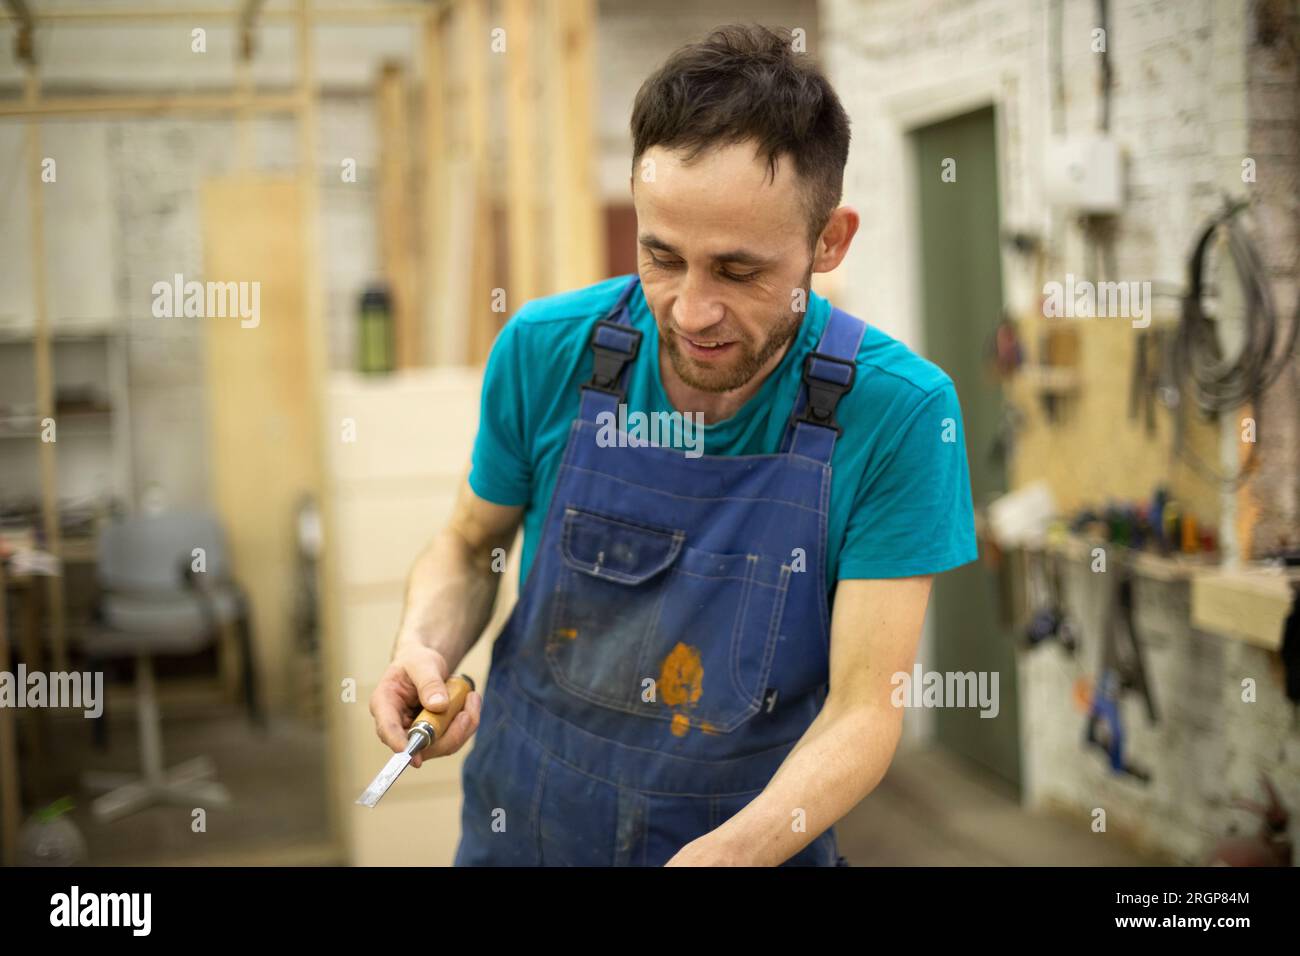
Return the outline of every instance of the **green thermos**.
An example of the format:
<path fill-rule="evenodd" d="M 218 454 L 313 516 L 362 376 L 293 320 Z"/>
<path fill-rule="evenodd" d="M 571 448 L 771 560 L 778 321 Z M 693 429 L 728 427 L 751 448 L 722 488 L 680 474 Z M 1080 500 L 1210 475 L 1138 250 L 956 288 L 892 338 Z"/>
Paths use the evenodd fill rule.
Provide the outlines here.
<path fill-rule="evenodd" d="M 394 368 L 394 335 L 391 299 L 387 288 L 381 285 L 367 287 L 361 297 L 358 333 L 358 352 L 359 370 L 366 374 L 391 372 Z"/>

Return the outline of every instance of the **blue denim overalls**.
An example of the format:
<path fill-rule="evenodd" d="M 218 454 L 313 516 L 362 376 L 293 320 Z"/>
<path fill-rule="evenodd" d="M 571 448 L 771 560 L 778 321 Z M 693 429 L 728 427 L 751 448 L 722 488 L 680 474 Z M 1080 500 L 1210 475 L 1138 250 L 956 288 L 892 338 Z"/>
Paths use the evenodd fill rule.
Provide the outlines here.
<path fill-rule="evenodd" d="M 805 361 L 803 386 L 778 454 L 692 457 L 670 446 L 601 447 L 597 414 L 616 411 L 623 394 L 624 367 L 636 353 L 642 333 L 630 324 L 627 305 L 638 279 L 634 276 L 614 307 L 593 329 L 594 372 L 572 425 L 539 548 L 517 604 L 494 647 L 479 730 L 463 768 L 464 804 L 456 865 L 662 865 L 687 843 L 717 827 L 757 796 L 820 710 L 828 686 L 829 612 L 825 564 L 831 452 L 840 430 L 834 419 L 834 404 L 852 385 L 864 322 L 834 309 L 816 352 Z M 833 830 L 826 830 L 788 863 L 833 866 L 840 862 Z M 790 807 L 791 826 L 798 827 L 800 808 Z"/>

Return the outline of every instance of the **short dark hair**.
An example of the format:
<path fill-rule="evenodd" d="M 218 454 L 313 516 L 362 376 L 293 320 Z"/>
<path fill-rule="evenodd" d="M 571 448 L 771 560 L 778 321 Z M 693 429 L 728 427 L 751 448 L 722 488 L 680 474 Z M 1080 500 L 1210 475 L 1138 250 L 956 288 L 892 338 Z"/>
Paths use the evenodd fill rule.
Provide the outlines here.
<path fill-rule="evenodd" d="M 788 154 L 806 185 L 811 238 L 813 242 L 840 201 L 850 139 L 849 120 L 830 82 L 807 54 L 795 52 L 792 32 L 739 23 L 718 28 L 701 41 L 680 48 L 640 86 L 632 112 L 633 166 L 653 145 L 683 151 L 688 162 L 712 148 L 753 140 L 774 178 L 777 158 Z"/>

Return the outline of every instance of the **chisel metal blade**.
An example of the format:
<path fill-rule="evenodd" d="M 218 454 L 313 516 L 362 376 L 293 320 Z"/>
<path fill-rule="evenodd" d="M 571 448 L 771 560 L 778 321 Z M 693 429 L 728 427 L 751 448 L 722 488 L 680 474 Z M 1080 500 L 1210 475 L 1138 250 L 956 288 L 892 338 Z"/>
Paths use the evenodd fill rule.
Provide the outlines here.
<path fill-rule="evenodd" d="M 357 804 L 373 808 L 383 796 L 402 772 L 409 764 L 412 758 L 410 753 L 399 753 L 394 755 L 356 801 Z"/>
<path fill-rule="evenodd" d="M 458 674 L 447 681 L 448 699 L 445 709 L 437 713 L 424 708 L 413 718 L 407 732 L 408 740 L 403 752 L 395 754 L 357 800 L 356 804 L 373 808 L 412 760 L 413 755 L 420 752 L 443 736 L 475 688 L 473 680 L 465 674 Z"/>

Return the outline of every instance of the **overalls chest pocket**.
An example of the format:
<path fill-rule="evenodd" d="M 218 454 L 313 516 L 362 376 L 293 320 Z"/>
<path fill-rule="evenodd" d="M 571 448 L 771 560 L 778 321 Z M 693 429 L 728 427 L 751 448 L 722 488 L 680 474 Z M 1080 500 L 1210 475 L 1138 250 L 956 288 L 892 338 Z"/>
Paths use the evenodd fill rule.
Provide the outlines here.
<path fill-rule="evenodd" d="M 565 510 L 559 547 L 562 564 L 557 576 L 545 652 L 555 681 L 565 690 L 595 704 L 668 723 L 667 730 L 680 737 L 692 732 L 729 733 L 759 710 L 767 683 L 792 569 L 774 558 L 750 553 L 716 553 L 690 547 L 688 530 L 657 528 L 570 507 Z"/>

